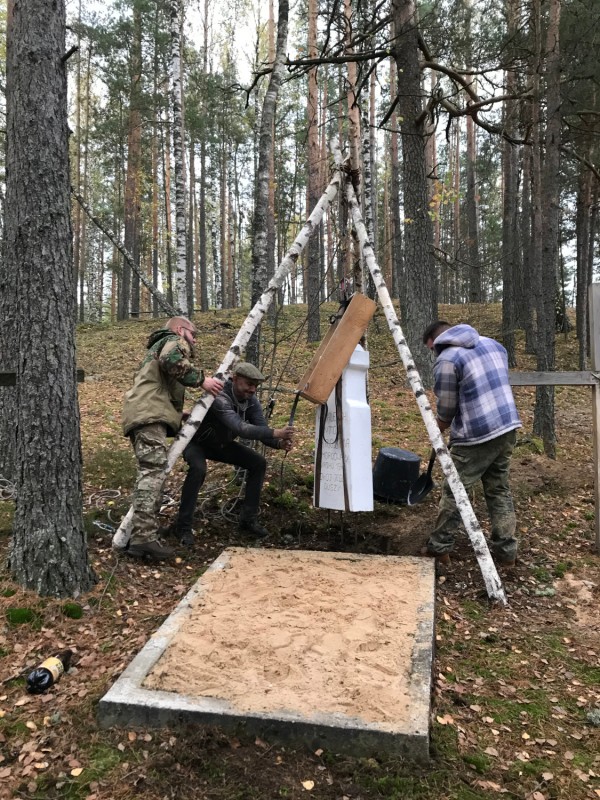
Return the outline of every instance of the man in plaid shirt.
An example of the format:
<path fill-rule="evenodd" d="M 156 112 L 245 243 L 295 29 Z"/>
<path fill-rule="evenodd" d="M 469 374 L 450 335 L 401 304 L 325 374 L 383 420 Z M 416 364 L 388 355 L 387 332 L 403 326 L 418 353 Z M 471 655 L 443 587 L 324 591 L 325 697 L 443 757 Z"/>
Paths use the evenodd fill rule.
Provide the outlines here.
<path fill-rule="evenodd" d="M 434 367 L 434 390 L 437 401 L 437 420 L 441 431 L 450 429 L 449 441 L 450 453 L 467 492 L 481 479 L 491 522 L 491 550 L 497 561 L 504 566 L 514 566 L 517 552 L 516 519 L 509 483 L 510 458 L 516 441 L 516 431 L 521 425 L 509 382 L 507 354 L 503 346 L 493 339 L 482 336 L 468 324 L 451 325 L 444 321 L 436 321 L 426 328 L 422 341 L 437 355 Z M 448 564 L 461 518 L 448 482 L 444 481 L 437 520 L 422 554 L 435 556 L 441 563 Z"/>

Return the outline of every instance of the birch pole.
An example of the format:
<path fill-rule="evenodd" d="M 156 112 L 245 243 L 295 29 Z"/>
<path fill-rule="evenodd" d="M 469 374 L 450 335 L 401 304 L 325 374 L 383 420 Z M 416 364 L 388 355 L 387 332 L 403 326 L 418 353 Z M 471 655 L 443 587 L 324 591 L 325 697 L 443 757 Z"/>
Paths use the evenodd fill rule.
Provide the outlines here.
<path fill-rule="evenodd" d="M 428 399 L 396 314 L 381 271 L 376 261 L 360 211 L 351 180 L 346 179 L 346 192 L 351 216 L 361 245 L 364 258 L 374 281 L 382 307 L 404 366 L 431 441 L 455 499 L 461 517 L 477 558 L 489 597 L 506 605 L 507 601 L 501 581 L 489 551 L 486 540 L 474 512 L 465 489 L 447 448 Z M 342 158 L 339 148 L 334 142 L 332 146 L 336 163 L 340 167 Z"/>
<path fill-rule="evenodd" d="M 334 176 L 290 248 L 287 252 L 266 289 L 250 311 L 228 351 L 222 363 L 213 375 L 223 380 L 229 377 L 233 368 L 239 359 L 255 329 L 261 322 L 284 282 L 293 265 L 297 263 L 302 252 L 311 236 L 318 228 L 324 215 L 340 189 L 343 180 L 341 169 L 336 169 Z M 180 430 L 168 452 L 167 461 L 163 476 L 167 477 L 175 463 L 198 429 L 215 398 L 205 393 L 195 404 L 187 421 Z M 113 537 L 112 544 L 117 551 L 125 549 L 130 539 L 133 508 L 130 508 Z"/>

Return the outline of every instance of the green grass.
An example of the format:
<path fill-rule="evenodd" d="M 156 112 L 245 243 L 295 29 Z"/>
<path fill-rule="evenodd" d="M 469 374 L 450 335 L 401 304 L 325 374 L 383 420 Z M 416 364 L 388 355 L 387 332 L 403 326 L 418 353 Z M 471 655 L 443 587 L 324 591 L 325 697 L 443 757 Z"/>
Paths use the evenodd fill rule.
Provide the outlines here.
<path fill-rule="evenodd" d="M 468 754 L 463 757 L 464 762 L 474 769 L 478 774 L 485 774 L 490 769 L 491 763 L 491 759 L 486 755 L 482 753 L 475 753 L 471 754 Z"/>
<path fill-rule="evenodd" d="M 90 793 L 90 784 L 98 781 L 111 773 L 120 763 L 132 760 L 132 751 L 121 752 L 115 747 L 104 744 L 98 744 L 86 754 L 84 771 L 77 777 L 69 776 L 65 779 L 58 780 L 50 774 L 40 775 L 37 781 L 35 793 L 28 796 L 34 800 L 45 800 L 49 797 L 59 797 L 63 800 L 84 800 Z M 133 760 L 138 760 L 136 755 Z"/>
<path fill-rule="evenodd" d="M 84 462 L 84 482 L 94 486 L 108 485 L 112 487 L 119 486 L 132 486 L 136 475 L 135 461 L 131 450 L 119 449 L 114 448 L 114 437 L 111 437 L 113 446 L 87 453 Z"/>

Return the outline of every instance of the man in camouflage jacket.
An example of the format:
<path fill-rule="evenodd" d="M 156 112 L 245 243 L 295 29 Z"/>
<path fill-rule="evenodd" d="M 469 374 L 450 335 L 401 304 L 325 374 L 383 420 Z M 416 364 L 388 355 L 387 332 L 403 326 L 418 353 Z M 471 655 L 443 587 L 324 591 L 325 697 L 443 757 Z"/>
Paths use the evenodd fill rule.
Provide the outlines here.
<path fill-rule="evenodd" d="M 165 327 L 152 333 L 147 343 L 148 351 L 135 377 L 133 386 L 125 395 L 122 420 L 123 433 L 132 440 L 138 468 L 133 497 L 132 533 L 127 553 L 132 556 L 164 560 L 172 557 L 173 551 L 158 540 L 158 516 L 164 482 L 164 471 L 167 461 L 167 437 L 176 435 L 181 425 L 185 392 L 185 387 L 200 387 L 215 397 L 224 385 L 216 378 L 207 377 L 191 363 L 197 328 L 185 317 L 173 317 Z"/>

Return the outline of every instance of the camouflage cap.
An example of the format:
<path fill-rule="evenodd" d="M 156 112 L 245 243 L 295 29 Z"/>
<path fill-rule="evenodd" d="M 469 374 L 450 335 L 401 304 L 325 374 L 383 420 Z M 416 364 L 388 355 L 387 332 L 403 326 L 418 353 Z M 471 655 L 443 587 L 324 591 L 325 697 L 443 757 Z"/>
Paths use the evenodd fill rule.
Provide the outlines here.
<path fill-rule="evenodd" d="M 234 368 L 233 374 L 237 376 L 243 377 L 249 380 L 260 382 L 265 380 L 265 376 L 260 372 L 256 366 L 248 362 L 241 362 Z"/>

